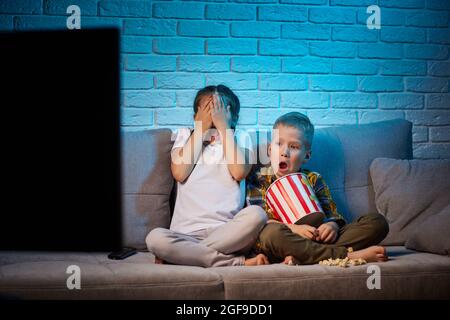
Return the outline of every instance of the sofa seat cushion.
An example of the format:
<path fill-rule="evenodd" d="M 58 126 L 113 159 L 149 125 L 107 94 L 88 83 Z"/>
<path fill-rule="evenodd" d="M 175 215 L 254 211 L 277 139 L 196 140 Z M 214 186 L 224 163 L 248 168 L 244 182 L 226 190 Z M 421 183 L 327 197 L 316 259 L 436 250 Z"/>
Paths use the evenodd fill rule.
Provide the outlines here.
<path fill-rule="evenodd" d="M 387 247 L 390 261 L 383 263 L 376 263 L 345 268 L 318 265 L 300 266 L 272 265 L 242 268 L 215 268 L 213 269 L 223 277 L 225 288 L 225 299 L 441 299 L 450 297 L 450 257 L 418 252 L 399 247 Z M 377 265 L 380 269 L 381 289 L 368 290 L 367 281 L 373 272 L 367 273 L 369 265 Z"/>
<path fill-rule="evenodd" d="M 0 298 L 53 299 L 190 299 L 194 297 L 198 299 L 223 299 L 223 283 L 220 276 L 211 270 L 195 267 L 154 264 L 154 256 L 149 253 L 139 253 L 124 260 L 109 260 L 106 253 L 57 253 L 35 252 L 0 252 Z M 68 290 L 66 282 L 70 275 L 66 271 L 69 265 L 76 265 L 80 267 L 81 273 L 81 289 Z"/>

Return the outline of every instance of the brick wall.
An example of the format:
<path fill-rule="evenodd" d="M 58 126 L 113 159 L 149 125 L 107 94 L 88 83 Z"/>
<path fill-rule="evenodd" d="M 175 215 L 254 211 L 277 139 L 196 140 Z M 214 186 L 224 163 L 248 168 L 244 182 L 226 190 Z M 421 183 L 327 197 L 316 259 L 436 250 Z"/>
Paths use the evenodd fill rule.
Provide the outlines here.
<path fill-rule="evenodd" d="M 73 3 L 81 8 L 81 28 L 117 25 L 122 31 L 122 125 L 128 129 L 184 126 L 192 123 L 192 103 L 196 90 L 206 85 L 223 83 L 230 86 L 238 95 L 242 104 L 240 127 L 269 127 L 280 114 L 296 109 L 307 114 L 318 127 L 345 124 L 362 124 L 386 119 L 403 118 L 414 123 L 414 155 L 418 158 L 450 158 L 450 99 L 449 88 L 450 68 L 449 55 L 450 33 L 449 24 L 450 0 L 212 0 L 190 1 L 48 0 L 1 0 L 0 5 L 0 30 L 62 29 L 66 27 L 66 8 Z M 368 30 L 366 8 L 373 3 L 381 7 L 381 30 Z"/>

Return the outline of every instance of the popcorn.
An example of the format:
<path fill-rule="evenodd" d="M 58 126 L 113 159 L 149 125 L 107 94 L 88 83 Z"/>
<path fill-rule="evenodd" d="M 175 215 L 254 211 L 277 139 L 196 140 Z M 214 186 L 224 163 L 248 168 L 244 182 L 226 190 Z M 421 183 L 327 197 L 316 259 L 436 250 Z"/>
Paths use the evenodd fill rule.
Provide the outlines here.
<path fill-rule="evenodd" d="M 330 266 L 337 266 L 345 268 L 350 266 L 354 266 L 366 264 L 368 262 L 367 261 L 361 258 L 355 259 L 350 259 L 347 257 L 343 259 L 337 258 L 339 259 L 331 259 L 331 258 L 323 260 L 319 262 L 319 265 Z"/>

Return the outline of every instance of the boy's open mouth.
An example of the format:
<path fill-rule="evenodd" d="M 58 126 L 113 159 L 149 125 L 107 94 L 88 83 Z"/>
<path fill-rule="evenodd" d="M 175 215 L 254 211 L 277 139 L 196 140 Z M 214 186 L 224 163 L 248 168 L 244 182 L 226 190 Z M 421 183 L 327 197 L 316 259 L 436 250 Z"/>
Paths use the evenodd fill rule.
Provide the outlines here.
<path fill-rule="evenodd" d="M 282 162 L 279 163 L 279 167 L 282 171 L 283 170 L 287 169 L 288 166 L 287 163 L 282 161 Z"/>

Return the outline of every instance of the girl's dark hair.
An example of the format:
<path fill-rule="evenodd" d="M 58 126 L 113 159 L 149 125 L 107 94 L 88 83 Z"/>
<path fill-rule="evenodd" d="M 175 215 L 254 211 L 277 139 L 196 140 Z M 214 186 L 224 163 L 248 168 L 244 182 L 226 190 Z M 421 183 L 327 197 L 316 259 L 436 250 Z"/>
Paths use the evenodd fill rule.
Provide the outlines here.
<path fill-rule="evenodd" d="M 194 100 L 194 104 L 193 106 L 194 110 L 194 114 L 197 114 L 198 108 L 200 101 L 204 96 L 208 96 L 216 93 L 222 98 L 225 107 L 230 106 L 230 110 L 232 119 L 231 128 L 235 129 L 239 118 L 240 104 L 238 97 L 233 93 L 231 89 L 224 85 L 219 85 L 215 86 L 208 86 L 198 91 Z"/>

